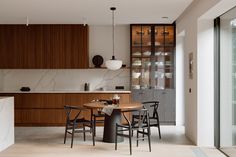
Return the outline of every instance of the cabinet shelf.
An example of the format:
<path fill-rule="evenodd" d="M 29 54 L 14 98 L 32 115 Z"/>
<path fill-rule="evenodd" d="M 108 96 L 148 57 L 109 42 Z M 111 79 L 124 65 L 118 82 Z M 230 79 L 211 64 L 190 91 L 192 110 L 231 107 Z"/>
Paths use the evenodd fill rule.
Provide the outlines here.
<path fill-rule="evenodd" d="M 150 45 L 132 45 L 132 47 L 153 47 Z"/>

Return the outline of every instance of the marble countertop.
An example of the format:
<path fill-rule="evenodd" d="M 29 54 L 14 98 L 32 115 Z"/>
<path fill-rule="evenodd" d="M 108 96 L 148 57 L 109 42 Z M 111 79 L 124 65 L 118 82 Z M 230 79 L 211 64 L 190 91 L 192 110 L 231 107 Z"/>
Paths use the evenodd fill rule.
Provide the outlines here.
<path fill-rule="evenodd" d="M 9 98 L 12 98 L 10 97 L 6 97 L 8 96 L 4 97 L 0 97 L 0 101 L 1 100 Z"/>
<path fill-rule="evenodd" d="M 131 91 L 122 91 L 124 90 L 117 91 L 119 90 L 115 91 L 79 91 L 67 90 L 63 90 L 61 91 L 31 91 L 27 92 L 17 91 L 0 91 L 0 93 L 131 93 Z"/>

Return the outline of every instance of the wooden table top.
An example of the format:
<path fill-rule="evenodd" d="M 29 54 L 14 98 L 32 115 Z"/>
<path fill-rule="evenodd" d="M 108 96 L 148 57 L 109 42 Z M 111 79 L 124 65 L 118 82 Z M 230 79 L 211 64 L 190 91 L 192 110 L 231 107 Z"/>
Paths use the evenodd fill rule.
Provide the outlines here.
<path fill-rule="evenodd" d="M 127 109 L 140 109 L 144 106 L 140 103 L 120 103 L 119 105 L 115 105 L 115 109 L 122 109 L 120 110 Z M 83 105 L 85 107 L 91 109 L 99 109 L 105 107 L 103 106 L 108 106 L 103 104 L 105 103 L 99 102 L 93 102 L 91 103 L 87 103 Z"/>

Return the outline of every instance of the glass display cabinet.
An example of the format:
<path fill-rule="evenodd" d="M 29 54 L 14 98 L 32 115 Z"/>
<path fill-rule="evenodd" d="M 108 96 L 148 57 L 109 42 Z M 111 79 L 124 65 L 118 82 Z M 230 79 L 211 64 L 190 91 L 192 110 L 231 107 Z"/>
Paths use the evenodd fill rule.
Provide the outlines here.
<path fill-rule="evenodd" d="M 174 63 L 175 41 L 175 25 L 131 25 L 131 85 L 132 83 L 131 89 L 174 89 Z"/>
<path fill-rule="evenodd" d="M 175 24 L 131 24 L 130 26 L 131 40 L 130 44 L 131 48 L 131 66 L 131 81 L 132 101 L 140 102 L 156 100 L 160 102 L 159 111 L 159 116 L 161 124 L 175 124 Z"/>

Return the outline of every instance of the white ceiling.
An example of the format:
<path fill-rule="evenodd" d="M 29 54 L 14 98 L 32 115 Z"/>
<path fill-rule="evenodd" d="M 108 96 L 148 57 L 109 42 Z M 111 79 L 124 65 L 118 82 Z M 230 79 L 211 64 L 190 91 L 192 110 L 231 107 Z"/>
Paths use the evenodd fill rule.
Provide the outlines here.
<path fill-rule="evenodd" d="M 113 6 L 117 7 L 115 14 L 115 23 L 118 24 L 143 23 L 170 23 L 174 22 L 177 18 L 193 0 L 0 0 L 0 24 L 22 24 L 26 23 L 27 15 L 29 20 L 29 24 L 77 24 L 86 22 L 87 24 L 92 25 L 111 25 L 111 14 L 110 7 Z M 162 19 L 163 15 L 169 17 L 168 19 Z"/>

